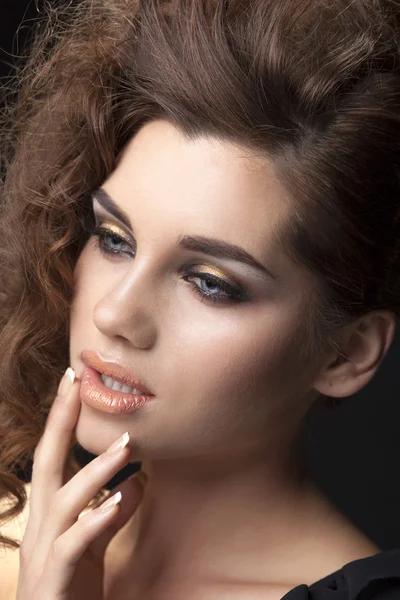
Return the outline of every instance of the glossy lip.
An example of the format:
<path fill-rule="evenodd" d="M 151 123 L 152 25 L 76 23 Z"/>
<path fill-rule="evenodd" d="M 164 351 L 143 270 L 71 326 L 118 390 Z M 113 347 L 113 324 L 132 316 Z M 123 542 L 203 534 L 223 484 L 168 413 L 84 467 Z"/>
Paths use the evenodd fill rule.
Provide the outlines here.
<path fill-rule="evenodd" d="M 106 413 L 115 414 L 127 413 L 132 412 L 143 406 L 147 402 L 153 399 L 155 395 L 137 395 L 111 390 L 105 386 L 101 378 L 101 374 L 90 366 L 86 366 L 83 371 L 81 379 L 80 396 L 81 401 L 91 407 Z"/>
<path fill-rule="evenodd" d="M 138 380 L 128 371 L 123 367 L 114 362 L 101 360 L 97 353 L 89 350 L 82 351 L 80 356 L 82 361 L 86 366 L 90 367 L 98 372 L 103 374 L 116 380 L 123 384 L 125 384 L 135 388 L 144 394 L 152 396 L 154 395 L 146 386 L 146 385 Z"/>

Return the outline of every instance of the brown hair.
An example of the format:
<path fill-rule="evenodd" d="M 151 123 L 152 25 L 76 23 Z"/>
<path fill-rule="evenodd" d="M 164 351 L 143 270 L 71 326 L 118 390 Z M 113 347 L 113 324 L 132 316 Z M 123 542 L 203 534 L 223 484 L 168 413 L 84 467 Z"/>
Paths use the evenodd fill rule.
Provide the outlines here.
<path fill-rule="evenodd" d="M 169 3 L 161 0 L 86 0 L 75 6 L 47 2 L 47 14 L 39 20 L 31 44 L 30 58 L 12 83 L 17 101 L 8 101 L 1 129 L 1 160 L 5 178 L 1 198 L 0 241 L 0 495 L 18 501 L 1 518 L 9 520 L 22 511 L 28 498 L 16 471 L 25 469 L 39 440 L 62 373 L 69 364 L 68 325 L 73 287 L 73 268 L 88 237 L 81 224 L 90 209 L 90 193 L 111 173 L 127 141 L 149 120 L 166 117 L 190 138 L 207 134 L 240 143 L 255 152 L 271 157 L 292 203 L 294 211 L 279 240 L 286 255 L 315 275 L 317 294 L 310 303 L 302 334 L 304 356 L 310 358 L 334 343 L 337 328 L 370 311 L 383 308 L 399 315 L 399 174 L 400 108 L 399 39 L 400 5 L 398 0 L 177 0 Z M 68 478 L 80 469 L 72 449 L 68 464 Z M 0 536 L 1 543 L 18 549 L 19 542 Z"/>

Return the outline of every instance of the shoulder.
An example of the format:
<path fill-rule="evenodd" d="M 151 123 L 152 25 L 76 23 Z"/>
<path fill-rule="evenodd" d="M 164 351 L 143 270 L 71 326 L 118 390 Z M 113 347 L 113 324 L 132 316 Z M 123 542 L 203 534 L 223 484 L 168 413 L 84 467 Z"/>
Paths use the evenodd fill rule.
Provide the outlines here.
<path fill-rule="evenodd" d="M 335 600 L 354 600 L 363 598 L 363 600 L 398 600 L 400 596 L 400 548 L 392 550 L 382 551 L 365 558 L 354 560 L 346 564 L 340 569 L 309 586 L 304 584 L 298 586 L 286 594 L 281 600 L 327 600 L 334 596 Z"/>
<path fill-rule="evenodd" d="M 0 545 L 0 579 L 1 583 L 0 594 L 0 600 L 9 600 L 16 596 L 19 567 L 19 549 L 4 548 Z M 28 499 L 24 509 L 19 515 L 1 526 L 1 535 L 9 537 L 21 542 L 23 538 L 29 514 L 29 503 L 31 484 L 26 482 L 25 487 Z M 3 498 L 0 502 L 0 509 L 2 513 L 9 505 Z"/>

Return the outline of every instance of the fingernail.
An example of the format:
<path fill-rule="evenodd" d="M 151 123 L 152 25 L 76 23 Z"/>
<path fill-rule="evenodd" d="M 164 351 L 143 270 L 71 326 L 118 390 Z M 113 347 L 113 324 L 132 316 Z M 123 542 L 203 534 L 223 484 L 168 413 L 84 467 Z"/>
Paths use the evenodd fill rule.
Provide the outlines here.
<path fill-rule="evenodd" d="M 115 506 L 115 505 L 121 501 L 122 497 L 122 495 L 120 491 L 114 495 L 110 498 L 105 501 L 99 508 L 100 511 L 105 511 L 109 510 Z"/>
<path fill-rule="evenodd" d="M 130 437 L 128 432 L 125 432 L 121 437 L 108 448 L 107 453 L 112 454 L 120 452 L 129 442 Z"/>
<path fill-rule="evenodd" d="M 143 471 L 139 470 L 135 475 L 136 478 L 145 486 L 148 481 L 149 477 L 147 473 Z"/>
<path fill-rule="evenodd" d="M 65 372 L 63 377 L 61 380 L 58 390 L 58 395 L 63 396 L 67 395 L 70 390 L 75 379 L 75 371 L 70 367 L 68 367 Z"/>

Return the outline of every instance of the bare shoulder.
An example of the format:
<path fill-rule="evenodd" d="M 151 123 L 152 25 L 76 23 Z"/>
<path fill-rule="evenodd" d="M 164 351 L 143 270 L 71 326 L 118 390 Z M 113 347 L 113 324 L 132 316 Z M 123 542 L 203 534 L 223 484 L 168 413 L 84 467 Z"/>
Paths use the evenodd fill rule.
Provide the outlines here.
<path fill-rule="evenodd" d="M 1 583 L 0 592 L 0 600 L 14 600 L 16 596 L 19 568 L 19 549 L 4 548 L 0 545 L 0 579 Z M 1 530 L 2 535 L 21 542 L 23 538 L 29 514 L 29 502 L 31 485 L 28 482 L 25 486 L 28 500 L 23 511 L 12 520 L 2 525 Z M 5 500 L 0 500 L 0 508 L 2 513 L 7 507 Z"/>
<path fill-rule="evenodd" d="M 320 533 L 310 537 L 305 545 L 303 556 L 308 557 L 304 562 L 302 573 L 302 577 L 297 579 L 298 583 L 310 585 L 331 574 L 341 569 L 345 565 L 353 561 L 370 557 L 382 551 L 374 542 L 345 518 L 339 515 L 333 528 L 332 523 L 324 531 L 322 526 Z"/>

